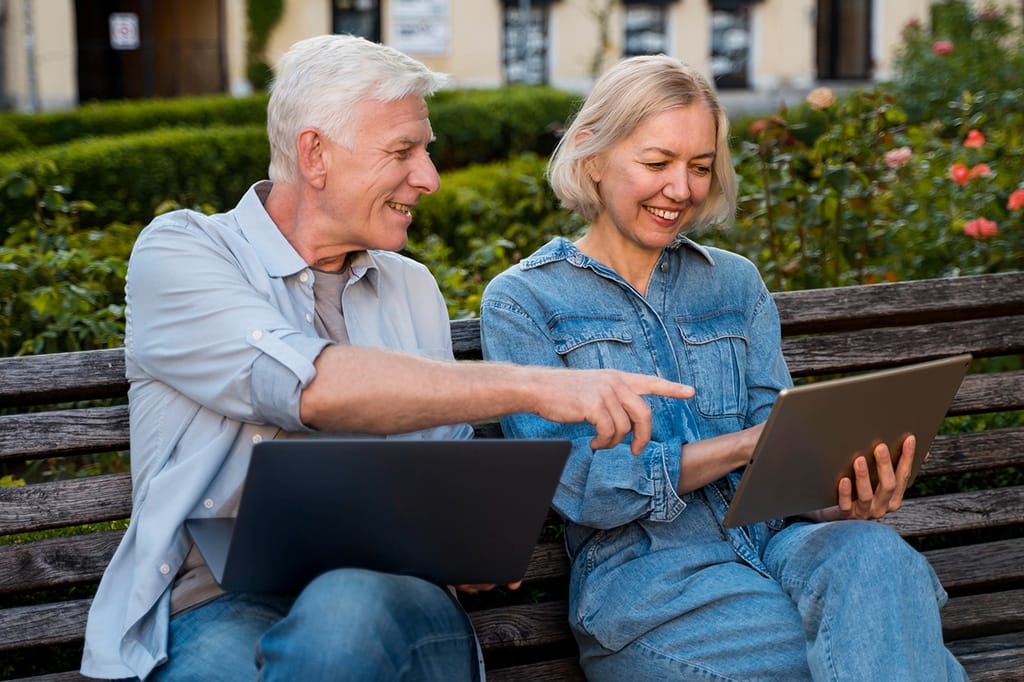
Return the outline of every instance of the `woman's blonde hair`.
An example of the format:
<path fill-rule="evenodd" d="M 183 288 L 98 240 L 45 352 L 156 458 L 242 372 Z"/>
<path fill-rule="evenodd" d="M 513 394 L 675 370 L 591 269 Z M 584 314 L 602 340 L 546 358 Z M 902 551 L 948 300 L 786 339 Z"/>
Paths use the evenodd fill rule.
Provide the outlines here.
<path fill-rule="evenodd" d="M 597 186 L 585 169 L 588 160 L 607 151 L 630 134 L 649 117 L 673 108 L 704 104 L 715 118 L 717 131 L 711 185 L 708 197 L 684 231 L 697 229 L 711 223 L 732 221 L 736 206 L 736 180 L 728 142 L 728 120 L 713 89 L 705 79 L 688 65 L 665 55 L 630 57 L 618 63 L 599 78 L 556 147 L 548 165 L 547 178 L 562 206 L 593 222 L 603 208 Z"/>

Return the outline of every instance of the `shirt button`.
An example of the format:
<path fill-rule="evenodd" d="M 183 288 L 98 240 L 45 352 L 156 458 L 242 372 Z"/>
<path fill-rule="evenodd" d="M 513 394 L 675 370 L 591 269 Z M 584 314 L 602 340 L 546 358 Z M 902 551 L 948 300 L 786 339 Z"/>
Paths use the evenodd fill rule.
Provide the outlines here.
<path fill-rule="evenodd" d="M 214 502 L 212 499 L 208 498 L 209 499 L 204 500 L 203 505 L 206 509 L 212 509 L 214 506 Z"/>
<path fill-rule="evenodd" d="M 252 438 L 252 442 L 255 444 L 261 442 L 263 439 L 262 435 L 258 434 L 255 434 Z"/>
<path fill-rule="evenodd" d="M 307 313 L 305 317 L 307 322 L 312 323 L 313 321 L 313 317 L 312 313 Z"/>
<path fill-rule="evenodd" d="M 667 272 L 669 269 L 669 265 L 667 261 L 663 261 L 660 266 L 660 270 L 663 272 Z"/>
<path fill-rule="evenodd" d="M 303 283 L 307 282 L 309 278 L 309 276 L 308 272 L 303 271 L 299 276 L 299 281 Z"/>
<path fill-rule="evenodd" d="M 253 339 L 258 341 L 262 338 L 263 334 L 262 330 L 254 330 L 251 335 Z"/>
<path fill-rule="evenodd" d="M 159 572 L 163 575 L 167 575 L 170 573 L 171 569 L 169 565 L 165 563 L 159 567 Z"/>

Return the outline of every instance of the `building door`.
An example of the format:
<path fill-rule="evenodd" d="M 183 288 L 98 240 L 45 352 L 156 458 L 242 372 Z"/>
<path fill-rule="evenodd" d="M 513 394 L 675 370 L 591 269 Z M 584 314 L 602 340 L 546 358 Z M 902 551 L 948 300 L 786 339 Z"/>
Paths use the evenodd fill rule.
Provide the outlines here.
<path fill-rule="evenodd" d="M 819 80 L 870 80 L 873 68 L 871 49 L 872 0 L 818 0 L 816 36 L 817 75 Z"/>
<path fill-rule="evenodd" d="M 182 96 L 225 92 L 227 79 L 223 32 L 223 2 L 204 0 L 75 0 L 75 12 L 77 44 L 79 101 Z"/>

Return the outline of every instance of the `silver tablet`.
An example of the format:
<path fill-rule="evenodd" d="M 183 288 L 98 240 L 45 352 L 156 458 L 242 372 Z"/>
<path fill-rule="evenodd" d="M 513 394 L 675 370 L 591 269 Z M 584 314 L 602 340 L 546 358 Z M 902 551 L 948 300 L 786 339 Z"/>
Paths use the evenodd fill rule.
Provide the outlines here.
<path fill-rule="evenodd" d="M 728 528 L 835 506 L 838 501 L 838 481 L 845 476 L 852 476 L 854 459 L 863 453 L 874 471 L 872 449 L 884 441 L 896 457 L 903 439 L 912 433 L 918 439 L 912 476 L 916 476 L 922 462 L 970 365 L 971 354 L 962 355 L 843 378 L 800 385 L 780 392 L 735 493 L 724 522 Z"/>

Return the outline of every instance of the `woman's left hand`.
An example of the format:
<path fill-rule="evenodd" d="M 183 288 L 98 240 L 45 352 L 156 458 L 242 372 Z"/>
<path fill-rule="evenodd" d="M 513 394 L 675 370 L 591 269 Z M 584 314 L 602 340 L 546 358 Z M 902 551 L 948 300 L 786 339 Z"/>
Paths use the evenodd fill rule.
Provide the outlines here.
<path fill-rule="evenodd" d="M 854 481 L 847 477 L 841 479 L 838 486 L 838 506 L 823 510 L 813 516 L 819 520 L 878 519 L 901 507 L 904 494 L 910 483 L 916 447 L 916 438 L 911 434 L 902 443 L 897 465 L 893 465 L 892 456 L 887 445 L 883 443 L 875 447 L 874 454 L 878 485 L 872 486 L 868 462 L 864 455 L 854 459 Z"/>

